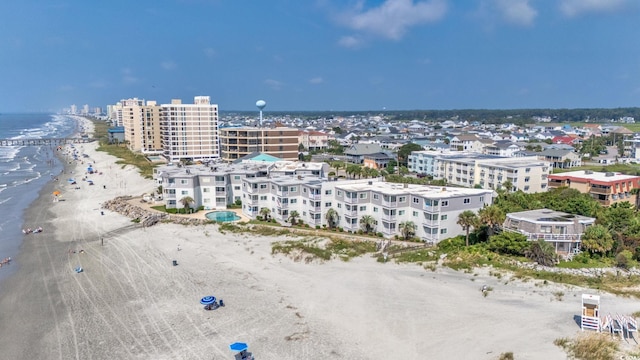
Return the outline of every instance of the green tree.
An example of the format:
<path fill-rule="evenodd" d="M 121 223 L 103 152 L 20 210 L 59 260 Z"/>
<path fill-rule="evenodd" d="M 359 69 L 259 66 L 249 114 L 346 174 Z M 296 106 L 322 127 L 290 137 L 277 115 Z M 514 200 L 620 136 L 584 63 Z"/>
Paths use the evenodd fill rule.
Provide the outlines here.
<path fill-rule="evenodd" d="M 491 236 L 487 244 L 487 248 L 492 251 L 503 254 L 519 256 L 524 255 L 526 250 L 529 248 L 531 244 L 524 235 L 518 233 L 505 231 L 499 234 Z"/>
<path fill-rule="evenodd" d="M 611 233 L 602 225 L 597 224 L 588 227 L 585 231 L 582 237 L 582 247 L 587 251 L 592 254 L 597 253 L 604 254 L 609 251 L 613 248 L 614 242 Z"/>
<path fill-rule="evenodd" d="M 501 186 L 507 193 L 509 193 L 511 192 L 513 188 L 513 183 L 509 180 L 507 180 L 503 182 Z"/>
<path fill-rule="evenodd" d="M 372 216 L 368 215 L 363 215 L 365 216 L 362 216 L 359 222 L 360 225 L 363 231 L 368 234 L 374 231 L 375 229 L 375 220 Z"/>
<path fill-rule="evenodd" d="M 531 243 L 530 244 L 529 248 L 524 251 L 526 257 L 531 260 L 536 262 L 541 265 L 546 266 L 554 266 L 556 263 L 558 258 L 554 248 L 551 244 L 541 239 L 538 240 Z"/>
<path fill-rule="evenodd" d="M 338 219 L 338 214 L 336 210 L 330 207 L 325 215 L 328 227 L 331 229 L 333 229 L 337 227 Z"/>
<path fill-rule="evenodd" d="M 182 197 L 179 201 L 182 205 L 185 213 L 189 212 L 186 210 L 191 208 L 191 204 L 195 202 L 195 201 L 192 197 L 188 196 L 184 196 L 186 197 Z"/>
<path fill-rule="evenodd" d="M 294 210 L 289 213 L 289 221 L 290 221 L 292 225 L 296 225 L 297 221 L 297 220 L 300 216 L 298 212 L 299 211 Z"/>
<path fill-rule="evenodd" d="M 401 235 L 404 240 L 408 240 L 414 236 L 416 232 L 416 226 L 414 222 L 410 221 L 404 221 L 399 224 L 399 230 Z"/>
<path fill-rule="evenodd" d="M 481 222 L 487 226 L 487 233 L 489 237 L 499 230 L 505 219 L 505 215 L 501 208 L 496 205 L 491 205 L 483 208 L 479 210 L 478 215 Z"/>
<path fill-rule="evenodd" d="M 479 218 L 472 210 L 466 210 L 460 213 L 458 217 L 457 224 L 461 226 L 466 233 L 466 246 L 469 246 L 469 235 L 471 228 L 478 226 L 479 222 Z"/>
<path fill-rule="evenodd" d="M 408 160 L 408 156 L 414 151 L 419 151 L 423 150 L 422 146 L 414 143 L 407 143 L 399 148 L 398 151 L 398 162 L 403 165 L 407 167 Z"/>
<path fill-rule="evenodd" d="M 269 219 L 271 211 L 270 209 L 266 207 L 262 207 L 260 210 L 259 215 L 260 213 L 261 218 L 263 221 L 267 221 Z"/>

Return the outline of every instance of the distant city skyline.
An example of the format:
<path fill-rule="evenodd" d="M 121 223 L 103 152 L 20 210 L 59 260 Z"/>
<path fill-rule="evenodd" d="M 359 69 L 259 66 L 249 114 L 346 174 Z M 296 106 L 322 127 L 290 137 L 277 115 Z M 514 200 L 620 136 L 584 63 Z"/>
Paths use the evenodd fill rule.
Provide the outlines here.
<path fill-rule="evenodd" d="M 371 0 L 351 1 L 327 0 L 299 1 L 275 0 L 250 3 L 219 0 L 112 1 L 105 3 L 77 1 L 46 1 L 24 0 L 0 4 L 0 112 L 59 111 L 72 105 L 89 104 L 91 110 L 132 97 L 164 103 L 206 95 L 223 111 L 256 111 L 255 102 L 261 98 L 269 104 L 264 111 L 338 111 L 563 108 L 611 108 L 640 106 L 640 38 L 637 31 L 640 3 L 634 0 L 469 0 Z"/>

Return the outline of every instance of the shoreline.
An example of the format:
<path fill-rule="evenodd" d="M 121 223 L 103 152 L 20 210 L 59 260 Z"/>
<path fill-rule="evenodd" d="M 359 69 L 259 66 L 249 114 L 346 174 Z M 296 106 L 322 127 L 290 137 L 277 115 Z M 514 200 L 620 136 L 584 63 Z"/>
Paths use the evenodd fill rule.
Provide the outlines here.
<path fill-rule="evenodd" d="M 24 217 L 31 223 L 43 224 L 44 232 L 26 236 L 17 261 L 18 271 L 4 282 L 0 302 L 0 348 L 5 358 L 63 359 L 233 359 L 227 346 L 235 341 L 246 342 L 257 359 L 403 359 L 407 358 L 496 359 L 503 353 L 512 351 L 516 359 L 565 358 L 565 353 L 552 342 L 559 337 L 574 337 L 581 332 L 574 317 L 580 314 L 580 294 L 598 291 L 532 280 L 522 281 L 505 275 L 501 280 L 489 274 L 489 269 L 476 269 L 470 274 L 439 268 L 434 273 L 414 264 L 379 263 L 366 256 L 349 261 L 297 262 L 288 257 L 271 254 L 271 242 L 290 239 L 218 232 L 218 225 L 188 226 L 164 222 L 145 229 L 124 216 L 102 208 L 102 204 L 121 195 L 139 195 L 154 187 L 152 181 L 140 178 L 135 168 L 114 165 L 114 157 L 95 151 L 95 143 L 85 150 L 102 175 L 90 175 L 94 186 L 78 181 L 79 190 L 65 183 L 48 182 Z M 602 314 L 627 314 L 640 310 L 637 301 L 602 293 Z M 198 301 L 209 294 L 223 299 L 227 306 L 206 312 Z M 78 180 L 84 172 L 84 164 L 64 162 L 66 172 Z M 52 202 L 51 193 L 59 185 L 65 201 Z M 494 288 L 485 298 L 479 290 L 484 284 Z M 74 267 L 82 265 L 84 272 L 75 274 Z"/>

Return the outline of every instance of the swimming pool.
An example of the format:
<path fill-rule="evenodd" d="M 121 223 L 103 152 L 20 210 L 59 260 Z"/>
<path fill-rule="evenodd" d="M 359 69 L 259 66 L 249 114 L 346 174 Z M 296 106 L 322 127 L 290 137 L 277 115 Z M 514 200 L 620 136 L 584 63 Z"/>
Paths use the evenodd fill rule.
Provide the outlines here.
<path fill-rule="evenodd" d="M 207 219 L 216 221 L 217 222 L 229 222 L 236 221 L 241 219 L 235 212 L 229 211 L 212 211 L 214 212 L 210 212 L 205 215 Z"/>

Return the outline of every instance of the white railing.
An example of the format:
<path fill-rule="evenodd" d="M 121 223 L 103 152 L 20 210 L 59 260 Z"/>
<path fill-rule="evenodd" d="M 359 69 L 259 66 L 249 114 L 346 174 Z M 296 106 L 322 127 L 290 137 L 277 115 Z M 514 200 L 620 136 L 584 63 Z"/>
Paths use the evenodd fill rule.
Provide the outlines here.
<path fill-rule="evenodd" d="M 537 240 L 542 239 L 546 241 L 565 242 L 580 242 L 581 240 L 582 234 L 563 234 L 541 233 L 530 233 L 522 230 L 518 230 L 506 228 L 503 229 L 506 231 L 513 232 L 521 234 L 527 237 L 528 240 Z"/>

